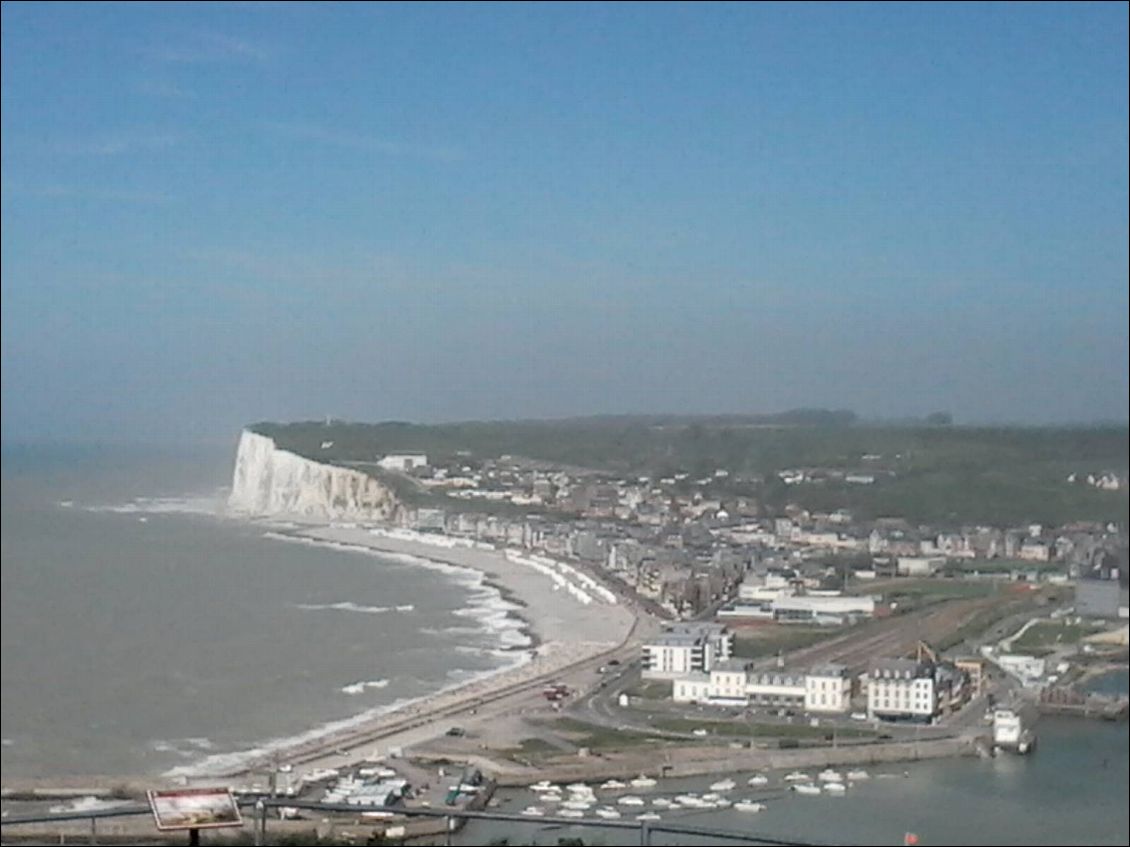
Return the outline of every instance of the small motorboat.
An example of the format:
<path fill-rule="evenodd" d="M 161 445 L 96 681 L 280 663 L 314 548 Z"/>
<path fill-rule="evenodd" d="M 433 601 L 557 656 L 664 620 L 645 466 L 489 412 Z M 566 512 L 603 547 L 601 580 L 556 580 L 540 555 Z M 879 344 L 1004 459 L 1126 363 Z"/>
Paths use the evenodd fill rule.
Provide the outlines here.
<path fill-rule="evenodd" d="M 634 818 L 638 821 L 657 821 L 661 820 L 661 816 L 657 813 L 650 811 L 639 814 Z"/>
<path fill-rule="evenodd" d="M 599 817 L 606 819 L 617 819 L 621 818 L 621 813 L 614 808 L 608 807 L 601 807 L 596 810 L 595 814 Z"/>
<path fill-rule="evenodd" d="M 819 781 L 828 783 L 843 782 L 843 774 L 833 769 L 829 768 L 820 772 L 817 777 Z"/>
<path fill-rule="evenodd" d="M 847 779 L 853 781 L 861 781 L 870 779 L 870 775 L 866 770 L 860 769 L 855 769 L 847 772 Z"/>
<path fill-rule="evenodd" d="M 767 785 L 769 781 L 768 777 L 762 774 L 758 774 L 753 776 L 747 781 L 747 785 L 752 786 L 762 786 Z"/>
<path fill-rule="evenodd" d="M 829 782 L 824 787 L 824 789 L 827 793 L 837 795 L 842 795 L 846 793 L 848 787 L 842 782 Z"/>
<path fill-rule="evenodd" d="M 756 802 L 750 799 L 743 799 L 733 803 L 733 808 L 738 811 L 749 813 L 756 813 L 764 810 L 765 806 L 763 803 Z"/>
<path fill-rule="evenodd" d="M 786 775 L 783 779 L 787 782 L 810 782 L 811 778 L 808 774 L 799 771 L 795 771 Z"/>
<path fill-rule="evenodd" d="M 522 810 L 520 814 L 525 816 L 540 817 L 545 815 L 545 810 L 538 806 L 531 805 Z"/>
<path fill-rule="evenodd" d="M 797 783 L 793 784 L 793 791 L 799 794 L 806 795 L 818 795 L 822 793 L 821 785 L 809 782 L 807 783 Z"/>
<path fill-rule="evenodd" d="M 625 806 L 641 806 L 645 805 L 645 801 L 641 798 L 633 795 L 627 795 L 618 799 L 618 804 Z"/>
<path fill-rule="evenodd" d="M 631 780 L 630 785 L 636 788 L 649 788 L 657 785 L 657 780 L 642 774 L 641 775 Z"/>
<path fill-rule="evenodd" d="M 714 783 L 710 786 L 710 790 L 714 792 L 723 792 L 733 790 L 736 786 L 736 782 L 732 779 L 728 778 Z"/>
<path fill-rule="evenodd" d="M 600 787 L 603 790 L 614 791 L 623 789 L 628 786 L 624 783 L 614 779 L 610 779 L 602 784 Z"/>

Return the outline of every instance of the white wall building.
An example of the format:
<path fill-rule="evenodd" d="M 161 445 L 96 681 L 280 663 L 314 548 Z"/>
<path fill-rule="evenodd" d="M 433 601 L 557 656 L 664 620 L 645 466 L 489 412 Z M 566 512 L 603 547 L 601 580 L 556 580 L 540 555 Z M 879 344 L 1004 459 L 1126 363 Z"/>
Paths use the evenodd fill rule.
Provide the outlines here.
<path fill-rule="evenodd" d="M 427 466 L 428 462 L 426 454 L 388 454 L 378 461 L 378 466 L 385 469 L 399 471 L 403 472 L 412 470 L 416 468 Z"/>
<path fill-rule="evenodd" d="M 747 681 L 751 663 L 741 660 L 729 659 L 716 664 L 710 672 L 709 698 L 712 702 L 727 703 L 739 703 L 744 704 L 748 702 Z"/>
<path fill-rule="evenodd" d="M 806 676 L 806 685 L 804 706 L 806 711 L 812 713 L 845 713 L 850 711 L 852 680 L 846 666 L 831 664 L 811 669 Z"/>
<path fill-rule="evenodd" d="M 867 692 L 869 717 L 891 720 L 907 720 L 930 722 L 938 710 L 938 702 L 933 663 L 904 659 L 884 659 L 875 662 L 869 672 Z"/>
<path fill-rule="evenodd" d="M 809 674 L 779 669 L 755 671 L 751 662 L 731 659 L 718 662 L 710 672 L 693 672 L 673 679 L 672 699 L 679 703 L 708 703 L 722 705 L 749 705 L 778 708 L 783 707 L 801 709 L 818 714 L 845 713 L 850 709 L 851 679 L 845 667 L 833 665 L 816 668 Z"/>
<path fill-rule="evenodd" d="M 897 575 L 902 576 L 929 576 L 942 570 L 947 563 L 944 557 L 914 557 L 900 556 L 897 561 Z"/>
<path fill-rule="evenodd" d="M 734 636 L 723 624 L 701 623 L 688 623 L 669 626 L 664 631 L 643 646 L 643 678 L 671 679 L 697 672 L 709 673 L 718 662 L 723 662 L 731 657 Z"/>
<path fill-rule="evenodd" d="M 777 669 L 764 671 L 757 671 L 749 674 L 746 688 L 750 703 L 756 705 L 786 706 L 803 708 L 806 691 L 806 674 Z"/>
<path fill-rule="evenodd" d="M 781 622 L 841 625 L 874 616 L 876 600 L 870 596 L 846 596 L 795 595 L 778 597 L 770 603 L 770 607 L 776 620 Z"/>
<path fill-rule="evenodd" d="M 673 684 L 673 701 L 680 703 L 704 703 L 710 701 L 710 694 L 711 678 L 709 674 L 698 672 L 674 679 Z"/>

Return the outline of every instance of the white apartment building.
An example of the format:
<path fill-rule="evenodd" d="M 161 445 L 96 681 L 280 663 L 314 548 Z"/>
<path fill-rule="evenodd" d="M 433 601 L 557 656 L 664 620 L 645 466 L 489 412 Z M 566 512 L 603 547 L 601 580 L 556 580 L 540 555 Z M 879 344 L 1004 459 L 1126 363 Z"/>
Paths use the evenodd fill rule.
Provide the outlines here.
<path fill-rule="evenodd" d="M 708 623 L 688 623 L 669 626 L 655 638 L 643 646 L 643 662 L 642 677 L 654 679 L 670 679 L 698 672 L 709 673 L 716 664 L 730 658 L 732 651 L 733 635 L 725 625 Z"/>
<path fill-rule="evenodd" d="M 938 711 L 938 700 L 935 678 L 935 666 L 929 662 L 920 662 L 908 659 L 883 659 L 875 662 L 869 670 L 867 692 L 869 717 L 890 720 L 906 720 L 930 723 Z"/>
<path fill-rule="evenodd" d="M 806 677 L 805 699 L 804 703 L 805 711 L 812 713 L 845 713 L 849 711 L 852 691 L 852 680 L 847 668 L 841 665 L 830 664 L 811 669 Z"/>

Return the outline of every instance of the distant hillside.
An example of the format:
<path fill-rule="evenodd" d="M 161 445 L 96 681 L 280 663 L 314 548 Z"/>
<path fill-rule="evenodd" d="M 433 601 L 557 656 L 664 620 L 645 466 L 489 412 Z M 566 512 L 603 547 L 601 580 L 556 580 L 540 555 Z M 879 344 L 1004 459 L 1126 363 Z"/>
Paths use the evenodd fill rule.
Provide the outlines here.
<path fill-rule="evenodd" d="M 1129 438 L 1127 426 L 1034 428 L 931 425 L 863 425 L 849 412 L 813 410 L 762 416 L 616 416 L 544 421 L 470 422 L 429 426 L 400 422 L 368 424 L 332 422 L 258 423 L 250 428 L 275 440 L 279 447 L 328 463 L 372 462 L 391 452 L 419 451 L 441 462 L 460 456 L 487 459 L 507 455 L 605 471 L 617 475 L 663 477 L 683 472 L 697 478 L 725 468 L 733 492 L 757 497 L 772 509 L 791 501 L 813 509 L 851 508 L 861 517 L 895 515 L 930 523 L 984 522 L 999 525 L 1036 521 L 1057 524 L 1072 520 L 1127 521 L 1127 490 L 1107 491 L 1065 481 L 1069 474 L 1109 470 L 1127 476 Z M 874 485 L 850 485 L 832 478 L 816 484 L 785 486 L 776 473 L 789 468 L 828 469 L 875 476 Z"/>

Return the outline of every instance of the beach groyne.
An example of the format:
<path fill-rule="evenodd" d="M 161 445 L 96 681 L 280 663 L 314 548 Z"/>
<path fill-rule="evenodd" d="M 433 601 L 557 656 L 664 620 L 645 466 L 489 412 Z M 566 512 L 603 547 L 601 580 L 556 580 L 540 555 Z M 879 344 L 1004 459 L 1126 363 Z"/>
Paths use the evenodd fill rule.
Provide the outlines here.
<path fill-rule="evenodd" d="M 241 435 L 236 455 L 228 507 L 234 513 L 255 517 L 298 517 L 323 520 L 353 519 L 386 521 L 393 520 L 401 506 L 393 491 L 378 480 L 360 471 L 317 462 L 278 448 L 273 439 L 245 429 Z"/>

